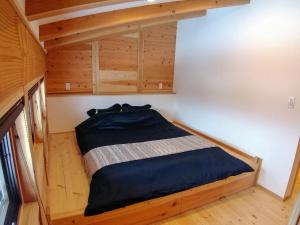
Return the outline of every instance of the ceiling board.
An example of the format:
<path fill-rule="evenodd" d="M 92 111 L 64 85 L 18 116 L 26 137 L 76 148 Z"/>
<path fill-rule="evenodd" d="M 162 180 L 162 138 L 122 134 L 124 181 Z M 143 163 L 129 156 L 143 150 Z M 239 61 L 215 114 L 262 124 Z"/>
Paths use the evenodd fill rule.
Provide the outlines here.
<path fill-rule="evenodd" d="M 48 49 L 56 48 L 62 46 L 84 42 L 108 37 L 109 36 L 138 31 L 138 30 L 149 27 L 170 23 L 185 19 L 196 17 L 205 16 L 207 11 L 198 11 L 200 12 L 186 13 L 180 14 L 173 16 L 159 17 L 155 19 L 137 24 L 131 25 L 123 25 L 115 27 L 96 30 L 81 33 L 51 40 L 45 42 L 45 47 Z"/>
<path fill-rule="evenodd" d="M 50 0 L 52 1 L 46 0 L 26 0 L 25 3 L 25 12 L 27 17 L 30 21 L 39 19 L 52 16 L 63 14 L 76 11 L 82 10 L 111 5 L 122 3 L 126 3 L 131 2 L 136 0 Z"/>
<path fill-rule="evenodd" d="M 152 5 L 132 8 L 97 14 L 61 21 L 40 26 L 40 40 L 45 41 L 84 32 L 112 27 L 137 23 L 165 16 L 177 15 L 182 13 L 195 12 L 208 9 L 221 7 L 238 5 L 250 3 L 250 0 L 218 0 L 220 1 L 212 0 L 186 0 L 183 1 Z"/>
<path fill-rule="evenodd" d="M 130 2 L 124 3 L 114 4 L 97 7 L 96 8 L 84 9 L 78 11 L 74 11 L 66 13 L 55 15 L 49 17 L 41 18 L 34 21 L 36 21 L 41 25 L 60 21 L 65 20 L 76 18 L 84 16 L 97 14 L 107 12 L 118 10 L 126 9 L 135 7 L 144 6 L 155 4 L 168 3 L 168 2 L 183 1 L 181 0 L 155 0 L 155 2 L 149 2 L 145 0 L 135 0 Z"/>

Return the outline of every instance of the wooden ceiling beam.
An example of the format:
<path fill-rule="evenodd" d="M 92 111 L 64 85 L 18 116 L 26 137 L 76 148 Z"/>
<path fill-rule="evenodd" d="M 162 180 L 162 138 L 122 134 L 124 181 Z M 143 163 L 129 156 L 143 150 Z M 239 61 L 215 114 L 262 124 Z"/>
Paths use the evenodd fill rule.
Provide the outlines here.
<path fill-rule="evenodd" d="M 50 0 L 52 1 L 46 0 L 25 0 L 25 13 L 28 20 L 31 21 L 48 17 L 60 15 L 71 12 L 99 7 L 116 4 L 122 3 L 126 3 L 131 2 L 137 0 Z"/>
<path fill-rule="evenodd" d="M 238 5 L 250 3 L 250 0 L 186 0 L 182 1 L 151 5 L 120 10 L 97 14 L 61 21 L 40 26 L 40 40 L 45 41 L 88 31 L 106 28 L 137 23 L 154 19 L 159 17 L 175 15 L 186 13 L 191 13 L 214 8 Z"/>
<path fill-rule="evenodd" d="M 105 38 L 109 36 L 117 35 L 132 32 L 136 32 L 142 29 L 159 25 L 171 23 L 190 18 L 198 17 L 206 15 L 206 11 L 204 10 L 199 12 L 187 13 L 179 14 L 174 16 L 172 15 L 170 16 L 160 17 L 149 21 L 138 23 L 127 25 L 118 26 L 110 28 L 107 28 L 96 30 L 81 33 L 51 40 L 45 42 L 45 48 L 49 50 L 55 48 L 67 45 L 78 44 L 78 43 L 90 41 Z"/>

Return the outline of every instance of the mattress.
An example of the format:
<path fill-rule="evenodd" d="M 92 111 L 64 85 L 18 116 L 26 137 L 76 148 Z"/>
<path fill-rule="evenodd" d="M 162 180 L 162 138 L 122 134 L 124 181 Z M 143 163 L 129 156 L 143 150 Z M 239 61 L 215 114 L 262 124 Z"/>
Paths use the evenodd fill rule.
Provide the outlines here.
<path fill-rule="evenodd" d="M 84 213 L 87 217 L 147 200 L 156 198 L 220 180 L 246 172 L 253 172 L 252 168 L 244 162 L 234 157 L 205 139 L 193 135 L 175 126 L 154 110 L 143 110 L 134 112 L 109 113 L 93 116 L 76 127 L 76 133 L 77 141 L 91 180 L 88 203 Z"/>

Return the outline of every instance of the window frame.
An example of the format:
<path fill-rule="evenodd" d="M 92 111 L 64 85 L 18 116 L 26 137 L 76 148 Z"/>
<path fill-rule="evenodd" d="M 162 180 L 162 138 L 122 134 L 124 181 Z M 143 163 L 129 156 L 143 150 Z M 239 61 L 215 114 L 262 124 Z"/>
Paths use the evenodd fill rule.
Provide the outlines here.
<path fill-rule="evenodd" d="M 12 129 L 11 127 L 5 136 L 1 141 L 0 148 L 0 157 L 2 168 L 2 170 L 5 182 L 8 199 L 8 203 L 5 215 L 4 225 L 10 225 L 17 222 L 19 209 L 20 209 L 21 202 L 19 185 L 18 183 L 16 167 L 13 152 L 13 146 Z"/>
<path fill-rule="evenodd" d="M 40 82 L 39 82 L 33 86 L 28 92 L 28 109 L 30 126 L 32 141 L 33 145 L 35 143 L 42 143 L 44 139 L 43 134 L 39 137 L 38 133 L 43 131 L 43 123 L 42 125 L 43 119 L 43 114 L 42 109 L 43 111 L 43 106 L 41 100 L 41 93 Z M 35 104 L 39 104 L 38 105 L 38 111 L 36 111 Z M 34 98 L 38 102 L 36 103 L 35 103 Z"/>
<path fill-rule="evenodd" d="M 0 152 L 1 170 L 2 170 L 6 188 L 8 203 L 5 213 L 4 225 L 9 225 L 16 224 L 18 219 L 18 214 L 21 204 L 21 194 L 18 177 L 17 170 L 17 165 L 15 159 L 15 146 L 14 133 L 13 131 L 15 122 L 18 116 L 20 115 L 24 108 L 24 102 L 23 97 L 0 119 Z"/>

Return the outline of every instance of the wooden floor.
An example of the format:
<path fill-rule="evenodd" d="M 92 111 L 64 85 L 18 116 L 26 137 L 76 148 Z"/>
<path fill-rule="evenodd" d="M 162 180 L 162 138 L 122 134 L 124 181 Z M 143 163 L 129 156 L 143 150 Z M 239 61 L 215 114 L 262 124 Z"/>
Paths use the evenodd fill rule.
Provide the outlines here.
<path fill-rule="evenodd" d="M 65 212 L 68 212 L 68 215 L 78 214 L 78 211 L 83 211 L 86 205 L 89 191 L 89 183 L 88 178 L 83 168 L 80 153 L 79 153 L 74 133 L 67 133 L 61 134 L 50 135 L 49 152 L 49 170 L 48 207 L 50 218 L 61 218 L 66 216 Z"/>
<path fill-rule="evenodd" d="M 267 192 L 258 187 L 255 187 L 200 208 L 166 220 L 155 224 L 156 225 L 286 225 L 297 193 L 300 189 L 300 177 L 298 178 L 292 198 L 284 202 L 276 198 Z M 65 217 L 67 211 L 69 215 L 76 215 L 85 208 L 89 187 L 88 179 L 83 168 L 75 138 L 74 133 L 65 133 L 63 134 L 54 134 L 50 135 L 50 142 L 49 157 L 50 161 L 49 166 L 49 214 L 52 219 Z"/>

